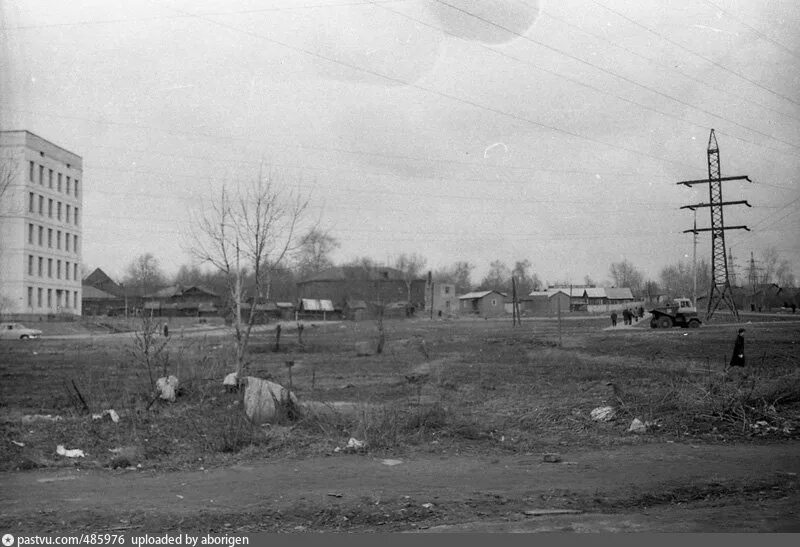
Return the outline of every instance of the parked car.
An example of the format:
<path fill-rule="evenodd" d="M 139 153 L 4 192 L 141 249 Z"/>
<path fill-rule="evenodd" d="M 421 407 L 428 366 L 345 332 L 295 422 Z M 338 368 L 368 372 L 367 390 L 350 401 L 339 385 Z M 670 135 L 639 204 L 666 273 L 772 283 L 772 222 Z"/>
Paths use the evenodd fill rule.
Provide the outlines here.
<path fill-rule="evenodd" d="M 28 328 L 19 323 L 0 323 L 0 339 L 7 340 L 16 340 L 18 339 L 22 340 L 39 338 L 42 333 L 40 330 Z"/>

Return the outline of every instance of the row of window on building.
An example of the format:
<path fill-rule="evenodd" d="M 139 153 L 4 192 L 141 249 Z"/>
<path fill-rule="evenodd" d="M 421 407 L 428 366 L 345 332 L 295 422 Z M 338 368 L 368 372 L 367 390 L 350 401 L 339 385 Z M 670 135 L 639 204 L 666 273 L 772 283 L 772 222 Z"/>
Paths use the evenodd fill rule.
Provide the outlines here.
<path fill-rule="evenodd" d="M 42 257 L 36 257 L 33 255 L 28 255 L 28 275 L 32 276 L 37 275 L 40 277 L 45 277 L 45 263 L 46 265 L 46 276 L 50 278 L 54 278 L 53 266 L 55 262 L 55 274 L 56 279 L 62 279 L 62 260 Z M 71 263 L 68 261 L 63 261 L 63 265 L 64 279 L 69 280 L 72 273 L 72 280 L 78 280 L 78 263 Z"/>
<path fill-rule="evenodd" d="M 62 221 L 62 211 L 65 212 L 63 220 L 67 223 L 73 222 L 76 227 L 79 223 L 79 207 L 68 204 L 63 204 L 59 201 L 55 202 L 52 198 L 47 198 L 47 216 L 54 219 L 54 204 L 56 205 L 55 210 L 55 214 L 58 221 Z M 38 215 L 45 216 L 44 204 L 45 197 L 31 192 L 29 194 L 29 213 L 36 213 L 36 204 L 38 196 Z"/>
<path fill-rule="evenodd" d="M 79 300 L 78 291 L 72 291 L 61 289 L 55 289 L 48 288 L 46 291 L 46 307 L 43 298 L 45 293 L 43 288 L 27 286 L 27 303 L 29 308 L 53 308 L 54 303 L 53 298 L 55 292 L 55 306 L 58 308 L 79 308 Z M 35 295 L 35 303 L 34 300 L 34 293 Z"/>
<path fill-rule="evenodd" d="M 59 192 L 63 192 L 68 195 L 74 193 L 75 198 L 79 198 L 79 179 L 73 179 L 69 176 L 65 176 L 61 173 L 57 173 L 55 189 Z M 45 186 L 45 166 L 38 164 L 38 182 L 41 186 Z M 37 164 L 31 160 L 29 163 L 29 181 L 35 183 L 35 176 Z M 47 187 L 54 190 L 54 173 L 53 169 L 47 169 Z"/>
<path fill-rule="evenodd" d="M 46 246 L 53 249 L 53 236 L 55 231 L 55 249 L 62 250 L 62 238 L 63 236 L 64 251 L 78 254 L 79 245 L 78 235 L 65 232 L 51 228 L 47 228 L 47 239 Z M 45 246 L 44 237 L 44 226 L 28 223 L 28 244 L 37 244 L 41 247 Z"/>

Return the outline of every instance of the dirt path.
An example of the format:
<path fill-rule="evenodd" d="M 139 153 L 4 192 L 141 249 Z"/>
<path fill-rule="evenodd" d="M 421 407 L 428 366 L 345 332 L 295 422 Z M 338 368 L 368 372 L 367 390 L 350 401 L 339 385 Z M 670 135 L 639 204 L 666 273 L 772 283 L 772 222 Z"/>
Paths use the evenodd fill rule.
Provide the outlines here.
<path fill-rule="evenodd" d="M 640 445 L 622 449 L 563 453 L 561 463 L 543 463 L 541 455 L 492 457 L 449 456 L 413 458 L 391 466 L 368 455 L 344 455 L 295 461 L 284 460 L 229 468 L 163 473 L 71 469 L 0 474 L 0 528 L 11 531 L 76 529 L 153 531 L 171 529 L 212 531 L 297 530 L 411 530 L 425 527 L 433 531 L 532 531 L 541 529 L 703 531 L 767 530 L 800 531 L 798 474 L 800 470 L 800 453 L 797 443 L 762 445 L 696 445 L 669 443 Z M 533 508 L 572 508 L 584 514 L 526 517 L 523 511 Z"/>

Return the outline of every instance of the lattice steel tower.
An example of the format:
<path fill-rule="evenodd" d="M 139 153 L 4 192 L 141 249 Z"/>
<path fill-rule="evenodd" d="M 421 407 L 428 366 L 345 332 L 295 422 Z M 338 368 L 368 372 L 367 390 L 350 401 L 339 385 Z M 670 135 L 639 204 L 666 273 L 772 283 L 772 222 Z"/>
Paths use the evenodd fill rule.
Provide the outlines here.
<path fill-rule="evenodd" d="M 732 292 L 728 272 L 728 267 L 725 243 L 725 230 L 740 229 L 750 230 L 747 226 L 724 226 L 723 210 L 724 206 L 738 204 L 751 205 L 745 200 L 724 202 L 722 198 L 722 181 L 745 180 L 751 182 L 748 176 L 721 177 L 719 149 L 713 128 L 710 133 L 707 152 L 708 158 L 708 179 L 677 182 L 688 187 L 697 184 L 709 184 L 709 203 L 701 203 L 685 206 L 680 208 L 695 210 L 701 207 L 710 207 L 711 228 L 706 228 L 685 230 L 684 233 L 697 233 L 703 231 L 710 231 L 712 239 L 712 283 L 708 299 L 706 320 L 710 319 L 720 303 L 724 302 L 738 322 L 739 315 L 732 297 Z"/>

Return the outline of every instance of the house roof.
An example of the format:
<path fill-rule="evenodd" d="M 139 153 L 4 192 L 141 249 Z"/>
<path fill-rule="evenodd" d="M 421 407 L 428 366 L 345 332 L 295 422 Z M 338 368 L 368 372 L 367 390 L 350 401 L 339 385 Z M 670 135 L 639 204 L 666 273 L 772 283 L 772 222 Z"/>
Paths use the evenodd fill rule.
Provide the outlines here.
<path fill-rule="evenodd" d="M 82 288 L 82 300 L 101 299 L 117 299 L 117 296 L 99 289 L 90 285 L 84 285 Z"/>
<path fill-rule="evenodd" d="M 114 294 L 121 295 L 123 291 L 122 287 L 112 279 L 100 268 L 96 268 L 92 273 L 82 280 L 83 286 L 102 287 L 109 290 L 105 291 Z"/>
<path fill-rule="evenodd" d="M 303 310 L 308 311 L 334 311 L 333 304 L 331 300 L 323 299 L 301 299 L 301 305 Z"/>
<path fill-rule="evenodd" d="M 172 298 L 190 295 L 197 295 L 213 297 L 217 297 L 217 294 L 201 286 L 194 286 L 184 287 L 179 284 L 163 288 L 153 293 L 146 295 L 147 298 Z"/>
<path fill-rule="evenodd" d="M 578 298 L 583 297 L 584 292 L 586 288 L 580 287 L 549 287 L 546 292 L 548 295 L 550 297 L 560 292 L 572 297 Z"/>
<path fill-rule="evenodd" d="M 490 294 L 495 293 L 505 297 L 507 296 L 505 294 L 495 290 L 490 290 L 486 291 L 480 291 L 467 293 L 458 297 L 460 300 L 475 299 L 480 299 L 485 297 Z"/>
<path fill-rule="evenodd" d="M 583 289 L 583 290 L 588 298 L 604 298 L 608 296 L 607 290 L 603 287 L 590 287 Z"/>
<path fill-rule="evenodd" d="M 623 300 L 628 299 L 633 300 L 634 298 L 630 289 L 631 288 L 608 288 L 605 289 L 607 297 L 611 300 Z"/>
<path fill-rule="evenodd" d="M 549 297 L 550 293 L 547 291 L 532 291 L 527 295 L 530 297 Z"/>
<path fill-rule="evenodd" d="M 89 285 L 104 284 L 110 282 L 116 284 L 101 268 L 97 268 L 83 280 L 83 283 Z"/>
<path fill-rule="evenodd" d="M 154 292 L 146 295 L 147 298 L 168 298 L 181 295 L 182 291 L 180 285 L 175 285 L 166 287 L 165 287 Z"/>
<path fill-rule="evenodd" d="M 204 296 L 218 297 L 219 295 L 213 291 L 203 286 L 197 285 L 193 285 L 183 289 L 183 295 L 192 294 L 192 293 L 197 294 Z"/>

